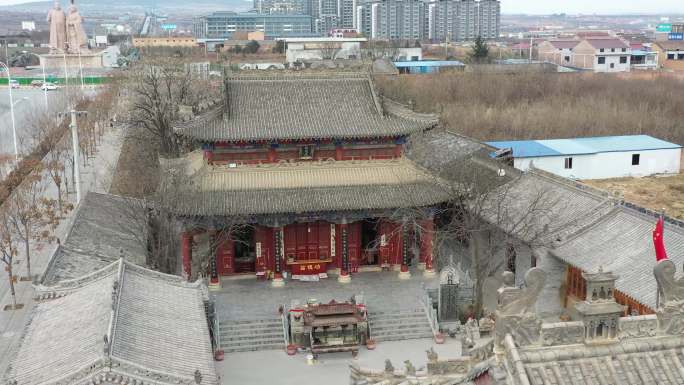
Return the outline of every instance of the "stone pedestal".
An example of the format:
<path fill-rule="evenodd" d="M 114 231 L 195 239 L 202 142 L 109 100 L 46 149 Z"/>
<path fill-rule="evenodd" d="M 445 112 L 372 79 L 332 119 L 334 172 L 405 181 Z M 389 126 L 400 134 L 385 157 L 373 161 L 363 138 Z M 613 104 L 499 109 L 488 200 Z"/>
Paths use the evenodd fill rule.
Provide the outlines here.
<path fill-rule="evenodd" d="M 79 68 L 87 69 L 98 68 L 104 68 L 103 59 L 103 52 L 99 52 L 95 53 L 91 52 L 76 54 L 49 54 L 39 55 L 40 59 L 40 63 L 46 70 L 57 71 L 64 71 L 65 63 L 71 77 L 72 76 L 79 73 Z"/>
<path fill-rule="evenodd" d="M 342 274 L 338 276 L 338 282 L 343 283 L 347 283 L 351 282 L 351 276 L 350 274 L 346 274 L 342 275 Z"/>
<path fill-rule="evenodd" d="M 285 286 L 285 282 L 283 278 L 274 278 L 271 283 L 271 286 L 274 287 L 283 287 Z"/>
<path fill-rule="evenodd" d="M 431 278 L 435 277 L 436 273 L 435 270 L 431 269 L 426 269 L 425 271 L 424 269 L 423 276 L 426 278 Z"/>
<path fill-rule="evenodd" d="M 399 276 L 400 279 L 410 279 L 411 275 L 410 271 L 406 270 L 408 271 L 401 271 L 398 276 Z"/>
<path fill-rule="evenodd" d="M 417 266 L 418 270 L 423 271 L 427 270 L 426 269 L 426 263 L 424 262 L 419 262 Z"/>

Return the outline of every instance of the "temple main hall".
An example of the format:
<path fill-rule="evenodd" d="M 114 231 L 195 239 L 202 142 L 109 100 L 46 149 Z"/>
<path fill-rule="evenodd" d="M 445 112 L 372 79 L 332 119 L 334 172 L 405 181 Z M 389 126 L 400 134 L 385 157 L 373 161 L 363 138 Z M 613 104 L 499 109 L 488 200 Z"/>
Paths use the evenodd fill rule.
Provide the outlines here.
<path fill-rule="evenodd" d="M 410 265 L 433 272 L 433 252 L 434 208 L 449 198 L 438 178 L 406 156 L 406 147 L 412 136 L 423 135 L 439 125 L 437 116 L 419 113 L 379 95 L 368 73 L 347 73 L 258 75 L 256 74 L 226 75 L 224 98 L 194 117 L 177 125 L 176 130 L 195 149 L 183 157 L 165 162 L 162 185 L 163 201 L 182 222 L 181 247 L 184 275 L 191 276 L 206 271 L 215 285 L 223 275 L 250 274 L 279 283 L 282 279 L 317 280 L 333 274 L 346 281 L 351 274 L 367 267 L 396 270 L 407 276 Z"/>

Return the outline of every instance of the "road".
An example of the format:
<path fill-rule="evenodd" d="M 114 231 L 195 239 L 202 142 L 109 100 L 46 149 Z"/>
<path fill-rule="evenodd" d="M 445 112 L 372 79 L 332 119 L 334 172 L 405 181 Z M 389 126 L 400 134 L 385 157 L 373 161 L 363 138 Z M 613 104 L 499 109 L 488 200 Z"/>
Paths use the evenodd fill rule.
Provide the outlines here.
<path fill-rule="evenodd" d="M 15 124 L 17 132 L 17 141 L 20 154 L 28 152 L 34 144 L 31 139 L 35 131 L 31 127 L 32 120 L 38 117 L 45 112 L 45 103 L 44 92 L 37 88 L 33 89 L 29 88 L 13 89 Z M 8 90 L 5 86 L 0 89 L 0 154 L 14 154 L 14 146 Z M 54 115 L 59 111 L 64 110 L 66 105 L 63 91 L 61 90 L 48 91 L 48 104 L 50 112 Z"/>

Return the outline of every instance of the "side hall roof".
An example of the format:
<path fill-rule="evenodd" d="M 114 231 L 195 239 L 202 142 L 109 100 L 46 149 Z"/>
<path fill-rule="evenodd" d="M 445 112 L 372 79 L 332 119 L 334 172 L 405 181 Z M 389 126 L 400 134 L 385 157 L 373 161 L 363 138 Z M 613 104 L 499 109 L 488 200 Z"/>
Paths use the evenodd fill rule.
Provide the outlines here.
<path fill-rule="evenodd" d="M 204 306 L 208 294 L 202 282 L 188 283 L 181 277 L 163 274 L 134 265 L 121 259 L 95 272 L 77 279 L 63 281 L 54 286 L 36 286 L 36 305 L 30 315 L 30 319 L 14 352 L 9 355 L 11 362 L 4 376 L 5 381 L 25 385 L 40 385 L 109 383 L 118 378 L 117 383 L 133 383 L 162 385 L 193 384 L 196 371 L 202 374 L 202 384 L 217 385 L 218 381 L 213 360 L 212 348 Z"/>
<path fill-rule="evenodd" d="M 436 115 L 416 113 L 404 106 L 381 97 L 376 93 L 372 79 L 366 74 L 358 73 L 312 74 L 249 75 L 235 75 L 226 79 L 224 99 L 205 112 L 187 121 L 179 123 L 175 126 L 176 131 L 182 135 L 196 140 L 209 142 L 222 141 L 252 141 L 346 139 L 402 136 L 426 130 L 437 125 L 438 119 Z"/>

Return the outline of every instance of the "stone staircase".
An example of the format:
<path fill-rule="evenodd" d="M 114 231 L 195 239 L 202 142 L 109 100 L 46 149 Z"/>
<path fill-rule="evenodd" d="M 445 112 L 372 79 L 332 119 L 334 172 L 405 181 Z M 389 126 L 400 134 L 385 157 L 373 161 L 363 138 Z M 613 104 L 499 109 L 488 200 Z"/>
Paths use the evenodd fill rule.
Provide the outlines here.
<path fill-rule="evenodd" d="M 424 310 L 421 308 L 413 310 L 401 310 L 369 312 L 371 335 L 377 342 L 427 338 L 434 337 Z"/>
<path fill-rule="evenodd" d="M 239 320 L 224 320 L 220 321 L 220 344 L 225 353 L 264 350 L 268 350 L 285 349 L 285 346 L 281 318 L 273 318 L 271 319 Z"/>

